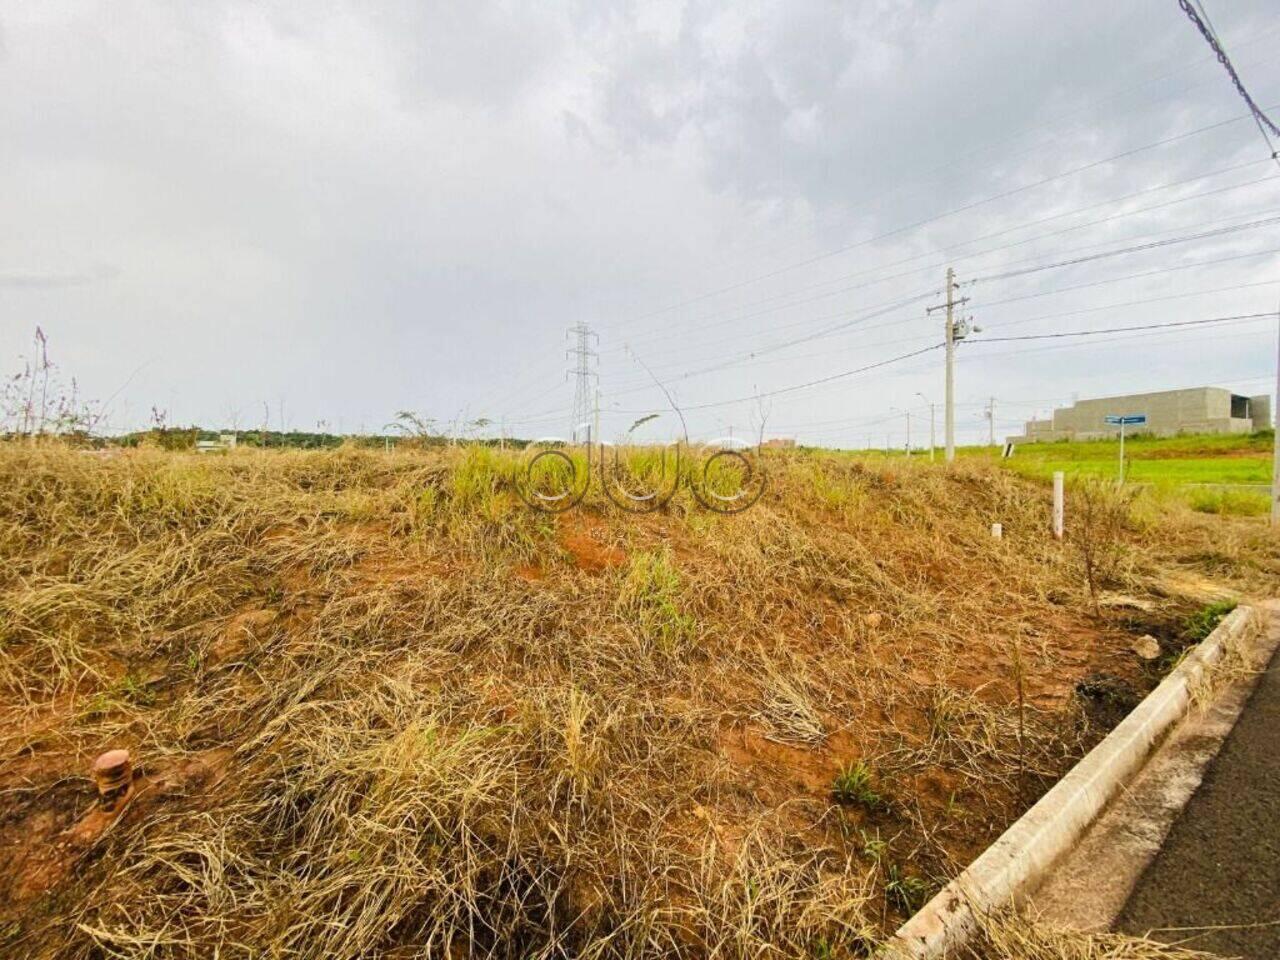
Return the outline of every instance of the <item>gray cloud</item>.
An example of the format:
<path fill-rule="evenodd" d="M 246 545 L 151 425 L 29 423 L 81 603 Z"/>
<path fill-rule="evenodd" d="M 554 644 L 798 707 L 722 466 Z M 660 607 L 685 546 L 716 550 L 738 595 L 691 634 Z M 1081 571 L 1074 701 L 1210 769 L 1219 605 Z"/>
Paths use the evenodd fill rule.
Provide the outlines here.
<path fill-rule="evenodd" d="M 106 267 L 84 272 L 51 272 L 27 270 L 8 270 L 0 271 L 0 287 L 37 290 L 54 290 L 100 283 L 114 278 L 118 271 Z"/>
<path fill-rule="evenodd" d="M 158 357 L 129 383 L 112 410 L 120 426 L 142 421 L 153 402 L 181 421 L 259 421 L 263 402 L 297 425 L 375 426 L 407 406 L 447 420 L 462 411 L 515 421 L 528 434 L 564 430 L 571 387 L 564 381 L 564 327 L 581 319 L 599 325 L 606 423 L 622 428 L 664 399 L 622 347 L 628 343 L 690 406 L 782 387 L 859 366 L 927 342 L 935 331 L 920 305 L 814 338 L 870 308 L 935 287 L 949 258 L 967 280 L 1026 258 L 1259 217 L 1280 204 L 1264 163 L 1115 204 L 1112 198 L 1266 157 L 1256 129 L 1243 121 L 1147 150 L 1149 144 L 1243 113 L 1228 81 L 1174 4 L 942 3 L 435 3 L 88 3 L 0 1 L 0 219 L 0 359 L 16 357 L 41 323 L 61 366 L 98 397 L 115 393 L 143 358 Z M 1261 231 L 973 287 L 973 311 L 982 322 L 1030 330 L 1249 311 L 1275 302 L 1280 271 L 1276 230 Z M 1138 370 L 1121 345 L 1019 350 L 965 344 L 960 396 L 968 404 L 994 392 L 1011 400 L 1010 417 L 1073 393 L 1249 378 L 1264 372 L 1262 325 L 1156 338 Z M 903 431 L 891 414 L 939 392 L 936 360 L 927 358 L 775 400 L 771 423 L 828 441 L 866 443 L 866 432 Z M 1247 0 L 1212 12 L 1260 104 L 1280 101 L 1280 67 L 1270 55 L 1279 25 L 1265 0 Z M 748 421 L 750 402 L 694 413 L 690 426 L 706 435 Z M 1223 186 L 1233 190 L 1033 241 L 1034 236 Z M 1182 298 L 1101 312 L 1093 308 L 1159 296 Z M 1019 225 L 1094 205 L 1098 208 L 1023 229 Z M 1197 269 L 1194 262 L 1242 254 L 1250 257 Z M 1175 266 L 1180 270 L 1127 281 L 1118 277 Z M 1130 155 L 1068 175 L 1093 160 Z"/>

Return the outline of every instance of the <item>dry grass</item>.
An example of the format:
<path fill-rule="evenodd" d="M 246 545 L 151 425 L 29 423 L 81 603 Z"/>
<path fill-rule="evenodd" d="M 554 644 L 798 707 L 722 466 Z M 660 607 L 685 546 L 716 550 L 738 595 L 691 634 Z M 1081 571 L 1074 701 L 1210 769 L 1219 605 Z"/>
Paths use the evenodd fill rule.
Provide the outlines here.
<path fill-rule="evenodd" d="M 0 842 L 18 853 L 0 883 L 0 953 L 40 958 L 159 957 L 822 957 L 866 951 L 930 886 L 982 848 L 1099 734 L 1073 691 L 1078 678 L 1102 670 L 1143 682 L 1119 625 L 1094 620 L 1075 554 L 1047 537 L 1044 489 L 976 464 L 943 469 L 794 456 L 771 463 L 769 491 L 754 509 L 734 517 L 708 512 L 683 492 L 655 515 L 624 514 L 593 490 L 579 513 L 556 518 L 528 509 L 514 491 L 520 460 L 482 447 L 419 452 L 250 452 L 204 458 L 143 450 L 105 457 L 51 447 L 0 447 L 0 748 L 7 760 Z M 1249 521 L 1149 509 L 1131 518 L 1112 586 L 1144 594 L 1159 563 L 1183 563 L 1245 585 L 1275 582 L 1280 556 Z M 49 873 L 45 857 L 93 803 L 84 773 L 93 754 L 110 745 L 129 746 L 145 768 L 137 798 L 111 830 L 60 855 L 66 869 Z M 891 801 L 872 811 L 832 800 L 832 781 L 857 762 L 873 764 Z M 1019 638 L 1027 707 L 1019 723 L 1012 638 Z M 653 457 L 627 472 L 631 480 L 662 475 Z M 1004 523 L 1005 540 L 990 539 L 991 521 Z"/>
<path fill-rule="evenodd" d="M 1184 946 L 1167 944 L 1150 938 L 1108 933 L 1089 933 L 1051 928 L 1019 916 L 1003 914 L 983 919 L 981 934 L 970 951 L 973 960 L 1232 960 L 1219 955 Z"/>

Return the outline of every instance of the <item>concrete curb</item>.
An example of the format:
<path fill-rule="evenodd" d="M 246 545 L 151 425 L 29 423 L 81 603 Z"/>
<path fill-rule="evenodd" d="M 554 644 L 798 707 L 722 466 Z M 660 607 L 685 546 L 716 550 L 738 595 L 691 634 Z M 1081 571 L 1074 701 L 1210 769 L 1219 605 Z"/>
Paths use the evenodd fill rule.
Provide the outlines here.
<path fill-rule="evenodd" d="M 1037 887 L 1060 857 L 1070 850 L 1122 786 L 1140 770 L 1150 753 L 1185 713 L 1211 668 L 1221 660 L 1230 645 L 1256 633 L 1266 614 L 1253 606 L 1241 606 L 1226 617 L 1118 726 L 976 860 L 899 929 L 886 946 L 886 955 L 903 960 L 937 960 L 962 947 L 975 929 L 977 916 L 1020 901 Z"/>

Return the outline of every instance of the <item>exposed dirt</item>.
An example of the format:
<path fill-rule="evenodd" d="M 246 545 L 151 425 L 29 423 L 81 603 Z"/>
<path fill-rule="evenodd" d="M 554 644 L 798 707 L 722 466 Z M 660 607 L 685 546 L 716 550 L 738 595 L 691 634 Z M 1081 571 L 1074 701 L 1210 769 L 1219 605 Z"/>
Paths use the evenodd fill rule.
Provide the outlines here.
<path fill-rule="evenodd" d="M 118 826 L 140 825 L 166 805 L 195 797 L 215 786 L 228 772 L 232 750 L 219 748 L 178 760 L 152 771 L 136 767 L 128 793 L 112 810 L 102 808 L 90 779 L 67 776 L 55 782 L 40 802 L 29 806 L 26 816 L 0 819 L 0 850 L 8 867 L 0 875 L 0 901 L 20 908 L 65 881 L 80 862 L 93 855 L 103 837 Z"/>
<path fill-rule="evenodd" d="M 627 560 L 627 554 L 624 549 L 605 540 L 608 532 L 606 526 L 598 522 L 593 523 L 577 515 L 567 518 L 562 518 L 559 527 L 559 544 L 564 549 L 578 569 L 590 573 L 599 573 L 623 566 Z"/>

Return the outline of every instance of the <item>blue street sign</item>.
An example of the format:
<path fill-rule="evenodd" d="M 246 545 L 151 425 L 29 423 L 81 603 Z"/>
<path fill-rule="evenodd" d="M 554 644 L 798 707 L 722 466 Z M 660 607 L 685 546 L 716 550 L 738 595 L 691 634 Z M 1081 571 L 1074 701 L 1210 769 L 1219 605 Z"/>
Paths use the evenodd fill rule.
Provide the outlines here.
<path fill-rule="evenodd" d="M 1115 425 L 1141 425 L 1146 424 L 1147 420 L 1146 415 L 1130 415 L 1124 416 L 1106 415 L 1103 420 L 1108 424 Z"/>

